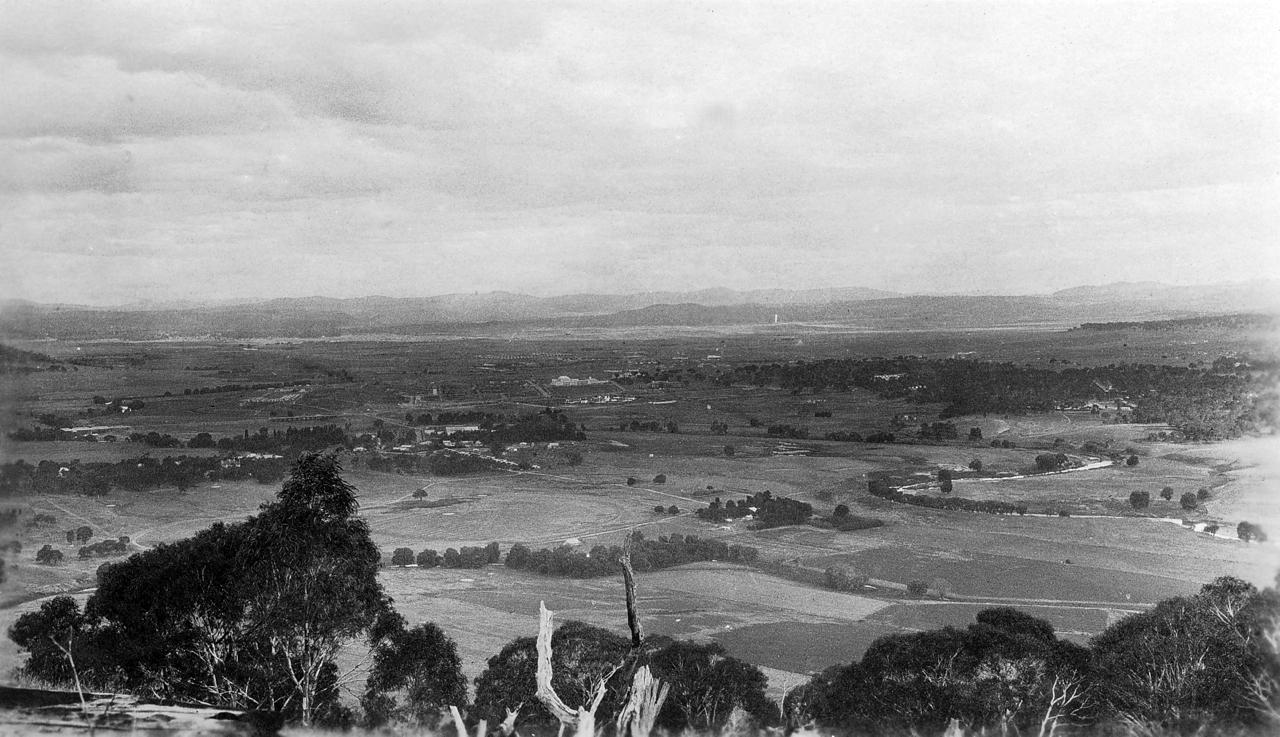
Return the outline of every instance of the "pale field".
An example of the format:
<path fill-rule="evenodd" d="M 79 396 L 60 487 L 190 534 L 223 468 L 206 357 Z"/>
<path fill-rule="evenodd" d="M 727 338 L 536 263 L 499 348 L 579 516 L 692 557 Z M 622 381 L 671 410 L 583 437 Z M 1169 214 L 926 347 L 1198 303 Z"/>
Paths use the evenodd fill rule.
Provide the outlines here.
<path fill-rule="evenodd" d="M 1280 565 L 1280 548 L 1206 536 L 1157 519 L 1010 517 L 929 510 L 880 500 L 866 494 L 866 472 L 880 470 L 931 473 L 939 467 L 961 468 L 977 456 L 989 470 L 1018 470 L 1059 435 L 1075 441 L 1102 436 L 1133 444 L 1143 453 L 1140 466 L 986 484 L 958 481 L 956 494 L 976 498 L 1092 500 L 1126 505 L 1129 490 L 1149 490 L 1158 513 L 1160 486 L 1216 485 L 1205 514 L 1222 519 L 1250 519 L 1280 533 L 1274 502 L 1279 473 L 1269 445 L 1251 440 L 1204 446 L 1139 443 L 1148 427 L 1096 425 L 1055 414 L 1036 418 L 959 418 L 962 437 L 970 426 L 983 426 L 985 442 L 942 445 L 877 445 L 800 441 L 818 451 L 814 458 L 771 456 L 777 440 L 766 437 L 590 431 L 582 466 L 449 478 L 373 473 L 358 467 L 348 471 L 375 540 L 387 557 L 395 547 L 436 548 L 519 542 L 548 547 L 576 537 L 586 545 L 618 543 L 630 528 L 652 537 L 679 532 L 759 547 L 764 558 L 807 566 L 847 565 L 891 584 L 944 578 L 954 594 L 982 602 L 946 604 L 905 600 L 892 588 L 869 589 L 864 596 L 831 593 L 741 567 L 704 564 L 639 575 L 641 611 L 648 632 L 721 641 L 733 653 L 769 669 L 774 694 L 821 666 L 852 661 L 880 633 L 967 622 L 983 606 L 1012 603 L 1051 620 L 1065 634 L 1084 639 L 1132 609 L 1194 589 L 1220 575 L 1237 575 L 1259 584 L 1269 583 Z M 118 492 L 100 499 L 63 496 L 20 500 L 59 519 L 55 526 L 23 532 L 24 550 L 5 592 L 0 627 L 34 606 L 33 597 L 91 586 L 100 559 L 78 562 L 62 536 L 66 528 L 89 523 L 97 538 L 129 535 L 139 547 L 179 539 L 218 521 L 233 522 L 251 514 L 279 488 L 249 481 L 136 494 Z M 475 572 L 386 568 L 381 580 L 409 621 L 434 621 L 457 640 L 470 677 L 511 638 L 534 635 L 538 602 L 544 600 L 563 619 L 580 619 L 625 633 L 621 583 L 611 578 L 582 581 L 547 578 L 493 566 Z M 801 527 L 752 532 L 742 523 L 715 526 L 688 514 L 717 496 L 726 499 L 766 490 L 812 502 L 821 514 L 844 502 L 857 514 L 885 519 L 885 527 L 848 533 Z M 813 407 L 794 397 L 770 397 L 764 406 L 792 411 L 762 420 L 797 420 Z M 73 554 L 58 568 L 36 566 L 29 558 L 47 541 Z M 1005 437 L 1041 448 L 997 449 L 986 443 L 1003 428 Z M 712 410 L 741 418 L 752 410 L 720 398 Z M 425 486 L 428 502 L 458 501 L 429 509 L 413 504 L 412 493 Z M 681 515 L 655 515 L 656 504 L 680 506 Z M 196 427 L 190 417 L 175 413 L 170 427 Z M 1215 479 L 1213 466 L 1235 460 L 1237 464 Z M 681 427 L 696 423 L 697 406 L 691 404 Z M 17 658 L 6 638 L 0 658 Z M 228 429 L 255 419 L 226 419 Z M 736 445 L 735 457 L 723 456 L 725 444 Z M 354 665 L 361 651 L 356 647 L 345 658 Z M 659 472 L 668 476 L 665 485 L 651 482 Z M 1096 603 L 1068 608 L 1063 601 Z"/>
<path fill-rule="evenodd" d="M 995 500 L 1027 504 L 1029 512 L 1055 514 L 1062 508 L 1073 514 L 1148 515 L 1167 517 L 1200 516 L 1179 507 L 1181 493 L 1227 483 L 1227 479 L 1215 476 L 1211 469 L 1159 458 L 1145 457 L 1134 468 L 1121 464 L 1103 468 L 1003 480 L 988 478 L 973 479 L 961 478 L 953 481 L 953 495 L 976 500 Z M 1134 490 L 1146 491 L 1152 496 L 1148 509 L 1134 511 L 1129 501 L 1129 494 Z M 1162 499 L 1159 492 L 1168 485 L 1174 489 L 1171 500 Z M 937 488 L 916 492 L 941 496 Z"/>
<path fill-rule="evenodd" d="M 458 644 L 468 676 L 478 676 L 488 659 L 514 638 L 536 635 L 539 602 L 556 612 L 556 621 L 579 620 L 626 635 L 627 630 L 623 591 L 620 579 L 566 579 L 540 576 L 493 566 L 471 571 L 389 569 L 381 576 L 385 587 L 409 622 L 436 621 Z M 721 639 L 736 630 L 771 624 L 802 623 L 852 627 L 891 603 L 877 599 L 813 589 L 742 566 L 720 563 L 701 563 L 637 575 L 638 605 L 646 633 L 696 639 Z M 732 646 L 733 638 L 724 642 L 730 653 L 754 663 L 775 665 L 781 661 L 758 646 Z M 852 652 L 830 653 L 825 665 L 836 664 L 854 656 Z M 879 625 L 878 631 L 893 630 Z"/>

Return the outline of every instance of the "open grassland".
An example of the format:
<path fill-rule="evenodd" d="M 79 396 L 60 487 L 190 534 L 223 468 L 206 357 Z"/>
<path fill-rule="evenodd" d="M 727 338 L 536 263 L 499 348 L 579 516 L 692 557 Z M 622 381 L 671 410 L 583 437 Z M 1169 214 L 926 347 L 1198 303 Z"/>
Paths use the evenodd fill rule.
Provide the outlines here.
<path fill-rule="evenodd" d="M 870 644 L 882 636 L 902 632 L 902 628 L 874 621 L 832 623 L 794 622 L 756 624 L 717 633 L 713 638 L 735 656 L 753 663 L 792 673 L 811 675 L 834 665 L 845 665 L 858 659 Z"/>
<path fill-rule="evenodd" d="M 676 637 L 720 640 L 732 654 L 754 663 L 800 674 L 843 661 L 874 639 L 870 634 L 897 631 L 891 626 L 858 624 L 889 604 L 878 599 L 812 589 L 741 566 L 709 562 L 638 575 L 639 604 L 646 633 Z M 411 621 L 438 621 L 458 641 L 467 673 L 474 676 L 483 669 L 484 661 L 512 639 L 536 634 L 539 601 L 555 611 L 558 621 L 575 619 L 623 633 L 627 632 L 621 581 L 615 578 L 579 580 L 544 577 L 491 566 L 473 571 L 390 569 L 381 576 L 398 609 Z M 868 635 L 841 653 L 812 647 L 801 656 L 786 656 L 800 636 L 781 639 L 758 627 L 776 627 L 781 632 L 792 627 L 837 626 Z M 815 665 L 794 671 L 809 661 Z"/>
<path fill-rule="evenodd" d="M 772 570 L 820 574 L 827 566 L 847 567 L 874 580 L 858 594 L 837 593 L 740 566 L 706 563 L 638 575 L 642 621 L 649 633 L 720 641 L 733 654 L 768 668 L 775 695 L 813 670 L 852 661 L 880 634 L 968 623 L 987 606 L 1012 605 L 1049 620 L 1063 633 L 1083 639 L 1130 611 L 1228 574 L 1268 584 L 1280 565 L 1280 547 L 1200 534 L 1129 510 L 1130 491 L 1150 492 L 1148 515 L 1236 522 L 1249 519 L 1280 538 L 1280 454 L 1273 439 L 1199 445 L 1146 442 L 1154 426 L 1112 425 L 1086 413 L 953 418 L 962 439 L 978 426 L 984 439 L 930 445 L 845 443 L 820 440 L 825 432 L 891 430 L 898 414 L 908 435 L 940 408 L 858 392 L 814 394 L 706 384 L 621 388 L 634 403 L 563 406 L 570 419 L 588 427 L 581 466 L 552 465 L 539 447 L 529 470 L 450 478 L 372 472 L 351 454 L 343 459 L 375 541 L 388 559 L 395 547 L 442 549 L 493 542 L 553 547 L 575 538 L 585 546 L 618 544 L 632 528 L 648 535 L 691 534 L 756 547 Z M 909 354 L 1015 361 L 1040 366 L 1152 361 L 1183 364 L 1257 346 L 1256 336 L 1220 336 L 1204 330 L 1185 337 L 1139 331 L 1100 334 L 1021 331 L 825 334 L 785 326 L 767 334 L 702 333 L 621 343 L 554 336 L 546 340 L 460 340 L 30 345 L 33 350 L 90 360 L 75 371 L 0 377 L 0 429 L 35 425 L 35 415 L 52 411 L 82 424 L 119 424 L 186 437 L 202 432 L 222 435 L 293 424 L 338 424 L 353 433 L 370 432 L 379 423 L 403 432 L 408 414 L 479 410 L 513 415 L 557 404 L 530 386 L 563 375 L 600 377 L 609 368 L 692 366 L 711 374 L 725 363 Z M 36 597 L 91 587 L 100 559 L 78 560 L 64 531 L 87 523 L 97 539 L 130 535 L 135 550 L 188 536 L 216 522 L 243 520 L 279 489 L 250 481 L 206 483 L 188 491 L 114 492 L 102 497 L 44 496 L 11 502 L 58 518 L 57 524 L 28 529 L 18 525 L 24 552 L 8 559 L 10 578 L 0 599 L 0 628 L 37 604 Z M 570 581 L 490 566 L 472 571 L 386 567 L 380 579 L 407 619 L 437 621 L 459 644 L 467 674 L 475 676 L 506 642 L 535 633 L 538 602 L 545 600 L 561 619 L 579 619 L 625 633 L 621 582 L 613 578 Z M 1068 447 L 1090 441 L 1139 451 L 1140 465 L 1004 481 L 956 481 L 953 496 L 1027 503 L 1033 511 L 1069 510 L 1075 517 L 1001 516 L 925 509 L 871 497 L 866 490 L 870 471 L 932 479 L 939 468 L 964 469 L 977 458 L 989 473 L 1026 469 L 1060 437 Z M 851 533 L 797 526 L 754 532 L 746 522 L 714 524 L 691 514 L 714 498 L 733 499 L 765 491 L 810 502 L 821 516 L 846 503 L 856 515 L 884 519 L 885 526 Z M 124 443 L 0 443 L 3 460 L 94 461 L 203 452 Z M 184 395 L 186 387 L 312 381 L 309 390 L 285 402 L 247 402 L 270 392 L 250 390 Z M 146 398 L 139 413 L 96 416 L 92 396 Z M 902 589 L 913 579 L 947 590 L 950 600 L 909 600 Z M 765 435 L 769 423 L 806 427 L 812 439 L 785 441 Z M 42 544 L 53 544 L 69 556 L 61 566 L 39 566 L 31 559 Z M 1205 485 L 1213 494 L 1195 513 L 1179 509 L 1178 496 Z M 679 433 L 618 431 L 630 421 L 676 423 Z M 811 457 L 774 455 L 784 443 L 810 450 Z M 726 424 L 728 434 L 709 434 L 712 422 Z M 1165 485 L 1175 488 L 1173 502 L 1159 499 Z M 991 448 L 992 439 L 1009 440 L 1016 448 Z M 362 654 L 356 646 L 345 657 L 354 665 Z M 15 657 L 5 639 L 0 661 Z M 723 364 L 699 359 L 722 354 Z"/>
<path fill-rule="evenodd" d="M 1029 512 L 1051 514 L 1066 510 L 1071 514 L 1148 515 L 1166 517 L 1186 516 L 1188 512 L 1179 506 L 1179 499 L 1184 492 L 1225 483 L 1225 479 L 1215 478 L 1213 470 L 1159 458 L 1145 458 L 1135 467 L 1118 464 L 1109 467 L 1057 474 L 1028 476 L 1021 478 L 960 478 L 953 482 L 953 495 L 976 500 L 995 500 L 1026 504 Z M 1151 495 L 1150 507 L 1135 511 L 1129 501 L 1131 491 L 1146 491 Z M 1172 499 L 1164 500 L 1159 492 L 1167 486 L 1173 489 Z M 936 488 L 923 492 L 940 495 Z"/>

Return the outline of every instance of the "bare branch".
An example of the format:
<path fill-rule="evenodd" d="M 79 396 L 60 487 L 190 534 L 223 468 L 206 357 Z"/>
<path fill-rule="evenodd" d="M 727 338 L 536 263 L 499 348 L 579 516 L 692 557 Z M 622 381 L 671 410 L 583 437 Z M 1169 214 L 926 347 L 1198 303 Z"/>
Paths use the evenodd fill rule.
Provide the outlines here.
<path fill-rule="evenodd" d="M 629 731 L 630 737 L 647 737 L 651 732 L 669 692 L 669 684 L 662 683 L 653 677 L 648 666 L 641 666 L 634 674 L 628 702 L 618 716 L 615 733 L 619 737 L 624 737 Z"/>
<path fill-rule="evenodd" d="M 88 707 L 76 665 L 70 649 L 72 642 L 72 637 L 69 631 L 68 636 L 68 645 L 64 648 L 51 634 L 48 638 L 60 652 L 62 652 L 67 659 L 71 669 L 80 701 L 82 713 L 87 713 Z"/>
<path fill-rule="evenodd" d="M 556 693 L 552 684 L 553 671 L 552 664 L 552 653 L 553 613 L 545 607 L 545 602 L 540 602 L 540 616 L 538 637 L 536 643 L 537 651 L 536 696 L 562 725 L 573 726 L 578 722 L 577 716 Z"/>

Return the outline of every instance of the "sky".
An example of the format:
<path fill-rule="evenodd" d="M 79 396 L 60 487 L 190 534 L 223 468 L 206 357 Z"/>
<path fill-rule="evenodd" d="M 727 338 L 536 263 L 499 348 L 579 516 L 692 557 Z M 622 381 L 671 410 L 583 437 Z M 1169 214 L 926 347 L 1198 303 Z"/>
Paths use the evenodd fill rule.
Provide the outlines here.
<path fill-rule="evenodd" d="M 1280 11 L 1275 3 L 984 3 L 612 2 L 234 1 L 0 0 L 0 297 L 89 304 L 304 296 L 411 296 L 496 290 L 537 294 L 735 288 L 863 286 L 905 292 L 1040 293 L 1082 284 L 1149 280 L 1188 284 L 1280 277 Z"/>

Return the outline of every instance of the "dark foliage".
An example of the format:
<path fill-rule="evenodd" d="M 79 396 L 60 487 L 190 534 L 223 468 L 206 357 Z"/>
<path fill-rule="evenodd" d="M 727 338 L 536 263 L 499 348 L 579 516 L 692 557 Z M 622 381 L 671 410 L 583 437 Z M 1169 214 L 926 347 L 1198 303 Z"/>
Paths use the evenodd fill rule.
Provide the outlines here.
<path fill-rule="evenodd" d="M 373 649 L 373 662 L 361 701 L 367 726 L 374 727 L 393 724 L 418 728 L 433 729 L 437 726 L 441 712 L 450 705 L 465 705 L 467 700 L 467 685 L 456 646 L 435 624 L 427 623 L 406 630 L 404 620 L 397 614 L 391 613 L 385 616 L 391 621 L 380 625 L 380 636 Z"/>
<path fill-rule="evenodd" d="M 929 508 L 997 514 L 1025 514 L 1027 510 L 1026 505 L 990 500 L 975 500 L 958 497 L 939 497 L 917 494 L 905 493 L 894 487 L 884 478 L 868 474 L 868 492 L 875 496 L 893 501 Z"/>

